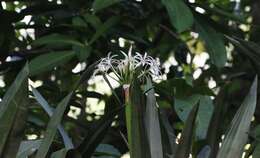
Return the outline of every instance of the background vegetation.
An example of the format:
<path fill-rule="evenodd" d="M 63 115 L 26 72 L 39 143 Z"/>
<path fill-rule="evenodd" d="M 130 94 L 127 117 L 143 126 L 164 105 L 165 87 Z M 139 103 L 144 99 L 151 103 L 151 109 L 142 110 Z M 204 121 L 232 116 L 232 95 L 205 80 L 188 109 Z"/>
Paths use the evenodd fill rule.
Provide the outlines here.
<path fill-rule="evenodd" d="M 146 126 L 145 141 L 137 137 L 137 156 L 133 158 L 146 157 L 152 157 L 151 153 L 162 153 L 161 157 L 187 158 L 190 153 L 193 157 L 204 158 L 236 158 L 241 156 L 256 158 L 260 157 L 260 104 L 256 101 L 257 89 L 257 78 L 252 86 L 255 77 L 260 71 L 260 48 L 259 44 L 260 2 L 251 0 L 188 0 L 68 0 L 6 0 L 1 2 L 0 9 L 0 69 L 1 73 L 0 94 L 2 101 L 0 107 L 0 157 L 6 158 L 19 157 L 65 157 L 120 157 L 129 151 L 126 139 L 127 134 L 125 122 L 122 88 L 115 83 L 111 82 L 116 97 L 111 92 L 108 85 L 103 81 L 101 76 L 92 77 L 96 61 L 105 56 L 110 52 L 119 53 L 121 50 L 127 52 L 131 44 L 135 51 L 142 53 L 147 52 L 151 56 L 159 58 L 162 65 L 163 81 L 147 85 L 152 87 L 156 94 L 156 98 L 159 108 L 152 112 L 153 114 L 146 118 L 151 126 Z M 154 92 L 149 92 L 150 99 L 155 106 Z M 219 144 L 225 137 L 223 148 L 219 149 Z M 134 98 L 140 98 L 137 87 Z M 138 136 L 144 134 L 141 129 Z M 254 112 L 253 120 L 250 124 Z"/>

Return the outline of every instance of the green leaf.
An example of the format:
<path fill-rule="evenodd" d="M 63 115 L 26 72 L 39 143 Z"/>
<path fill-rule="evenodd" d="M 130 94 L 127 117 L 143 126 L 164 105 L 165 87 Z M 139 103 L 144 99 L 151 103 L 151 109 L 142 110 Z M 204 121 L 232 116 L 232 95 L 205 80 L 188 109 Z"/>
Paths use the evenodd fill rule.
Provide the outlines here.
<path fill-rule="evenodd" d="M 198 6 L 213 14 L 217 15 L 223 18 L 227 18 L 227 19 L 236 21 L 241 23 L 245 23 L 245 24 L 247 23 L 246 18 L 247 17 L 243 15 L 239 15 L 239 16 L 235 14 L 232 11 L 231 13 L 225 10 L 224 9 L 217 6 L 211 7 L 212 6 L 208 6 L 208 4 L 205 4 L 201 3 L 203 4 L 198 4 Z"/>
<path fill-rule="evenodd" d="M 38 91 L 38 90 L 32 87 L 30 88 L 32 88 L 32 92 L 35 97 L 35 98 L 49 116 L 50 118 L 53 114 L 53 110 L 48 103 Z M 70 149 L 74 148 L 74 146 L 71 140 L 65 130 L 61 124 L 59 124 L 58 127 L 59 132 L 61 135 L 63 139 L 66 149 Z"/>
<path fill-rule="evenodd" d="M 74 37 L 66 35 L 56 34 L 57 33 L 53 34 L 47 35 L 37 39 L 34 41 L 33 41 L 32 45 L 39 45 L 54 44 L 54 45 L 59 44 L 68 44 L 72 45 L 83 46 L 83 44 L 76 40 Z"/>
<path fill-rule="evenodd" d="M 37 149 L 38 151 L 38 149 L 40 145 L 42 140 L 38 139 L 40 140 L 32 140 L 22 141 L 19 148 L 18 153 L 17 152 L 16 158 L 26 158 L 33 154 Z"/>
<path fill-rule="evenodd" d="M 225 120 L 225 114 L 229 113 L 227 111 L 229 104 L 227 101 L 228 91 L 228 89 L 229 87 L 225 85 L 225 86 L 220 89 L 220 91 L 215 100 L 214 111 L 210 121 L 209 127 L 207 133 L 207 140 L 206 138 L 207 143 L 210 147 L 211 151 L 210 154 L 210 158 L 215 157 L 216 157 L 219 147 L 219 143 L 221 140 L 222 130 L 221 126 L 223 125 L 223 121 Z"/>
<path fill-rule="evenodd" d="M 119 108 L 114 110 L 110 112 L 105 114 L 98 122 L 95 122 L 93 126 L 91 126 L 90 130 L 87 135 L 77 149 L 79 150 L 83 157 L 91 157 L 95 150 L 98 145 L 100 144 L 108 130 L 111 125 L 111 123 L 115 120 L 115 116 L 124 108 L 120 107 Z"/>
<path fill-rule="evenodd" d="M 179 98 L 177 98 L 175 100 L 175 109 L 177 113 L 181 120 L 185 122 L 187 119 L 188 115 L 192 109 L 196 104 L 199 104 L 199 108 L 196 121 L 197 124 L 196 129 L 196 135 L 198 139 L 203 139 L 206 137 L 207 131 L 209 124 L 213 111 L 213 105 L 212 101 L 209 96 L 196 95 L 196 94 L 189 97 Z"/>
<path fill-rule="evenodd" d="M 96 41 L 99 37 L 104 36 L 105 33 L 112 27 L 120 21 L 120 18 L 116 16 L 112 16 L 114 17 L 109 18 L 106 22 L 97 28 L 96 32 L 91 39 L 89 43 L 89 45 L 90 45 Z"/>
<path fill-rule="evenodd" d="M 87 28 L 87 23 L 80 17 L 74 17 L 72 20 L 72 22 L 73 26 L 85 28 Z"/>
<path fill-rule="evenodd" d="M 209 158 L 211 150 L 209 146 L 208 145 L 204 147 L 203 147 L 201 151 L 199 153 L 197 157 L 198 158 Z"/>
<path fill-rule="evenodd" d="M 260 52 L 259 50 L 260 46 L 256 43 L 250 41 L 246 41 L 242 39 L 235 37 L 233 38 L 228 36 L 224 36 L 238 49 L 236 50 L 240 50 L 240 52 L 244 54 L 250 59 L 254 62 L 255 65 L 258 65 L 254 68 L 257 69 L 259 72 L 260 70 L 259 68 L 260 64 L 259 62 L 260 58 Z"/>
<path fill-rule="evenodd" d="M 45 158 L 51 145 L 54 138 L 55 137 L 58 125 L 62 119 L 62 117 L 69 102 L 72 95 L 72 93 L 70 93 L 61 101 L 55 110 L 54 113 L 51 118 L 48 124 L 47 129 L 44 135 L 44 137 L 38 151 L 36 155 L 36 158 Z"/>
<path fill-rule="evenodd" d="M 95 152 L 95 154 L 97 157 L 98 158 L 119 158 L 121 157 L 121 153 L 113 146 L 108 144 L 100 144 L 97 148 Z"/>
<path fill-rule="evenodd" d="M 209 54 L 211 63 L 215 65 L 219 68 L 224 67 L 226 62 L 227 62 L 227 54 L 225 46 L 223 39 L 223 35 L 219 33 L 208 24 L 205 20 L 198 16 L 197 16 L 195 20 L 195 29 L 199 34 L 199 38 L 205 43 L 207 50 Z"/>
<path fill-rule="evenodd" d="M 62 51 L 60 52 L 53 52 L 41 55 L 31 60 L 29 63 L 30 74 L 31 76 L 36 75 L 43 72 L 50 70 L 55 67 L 63 64 L 67 62 L 72 59 L 75 55 L 76 54 L 72 51 Z"/>
<path fill-rule="evenodd" d="M 260 156 L 260 144 L 257 144 L 252 155 L 252 158 L 259 158 Z"/>
<path fill-rule="evenodd" d="M 17 123 L 16 118 L 21 110 L 25 110 L 27 109 L 26 104 L 27 106 L 28 92 L 27 94 L 28 84 L 28 77 L 29 71 L 27 62 L 26 64 L 22 70 L 20 71 L 15 80 L 12 84 L 8 89 L 4 96 L 2 101 L 0 105 L 0 157 L 4 156 L 2 155 L 4 151 L 5 150 L 9 150 L 9 143 L 13 143 L 11 142 L 7 142 L 9 136 L 13 136 L 13 134 L 18 134 L 16 133 L 12 134 L 13 130 L 17 129 L 13 129 L 16 124 Z M 17 151 L 19 146 L 16 147 L 18 148 L 13 148 L 12 150 L 13 154 L 16 154 L 16 149 Z M 18 121 L 20 123 L 22 122 L 19 121 L 24 121 L 23 118 L 18 118 L 22 120 Z M 19 127 L 24 127 L 21 123 Z"/>
<path fill-rule="evenodd" d="M 144 120 L 145 106 L 144 102 L 145 103 L 143 91 L 141 89 L 141 84 L 137 79 L 135 80 L 134 80 L 129 89 L 129 92 L 125 92 L 126 95 L 129 94 L 129 101 L 126 105 L 126 119 L 127 125 L 128 139 L 130 152 L 130 156 L 136 158 L 151 157 L 150 154 L 148 141 L 146 135 Z"/>
<path fill-rule="evenodd" d="M 175 152 L 177 144 L 176 143 L 176 137 L 173 129 L 166 115 L 166 110 L 162 112 L 160 110 L 160 117 L 162 138 L 162 144 L 164 157 L 169 157 L 169 155 L 173 155 Z"/>
<path fill-rule="evenodd" d="M 146 98 L 146 104 L 145 119 L 145 123 L 147 131 L 148 140 L 150 148 L 151 156 L 151 158 L 163 158 L 162 142 L 161 137 L 161 132 L 159 118 L 158 113 L 158 109 L 155 96 L 155 92 L 150 78 L 147 78 L 146 90 L 147 88 L 148 90 Z"/>
<path fill-rule="evenodd" d="M 182 1 L 184 0 L 162 0 L 162 2 L 165 6 L 168 12 L 169 17 L 170 15 L 170 20 L 172 24 L 178 31 L 178 32 L 182 32 L 190 28 L 193 24 L 194 18 L 193 20 L 193 15 L 191 11 L 187 5 Z"/>
<path fill-rule="evenodd" d="M 51 155 L 51 158 L 66 158 L 66 156 L 68 151 L 65 147 L 64 149 L 59 150 L 55 152 Z"/>
<path fill-rule="evenodd" d="M 79 61 L 85 61 L 89 56 L 91 52 L 92 48 L 89 46 L 82 46 L 84 47 L 80 46 L 74 46 L 73 49 L 76 53 L 77 57 L 78 57 Z"/>
<path fill-rule="evenodd" d="M 197 104 L 198 104 L 199 101 L 201 96 L 199 95 L 191 95 L 193 96 L 185 97 L 179 97 L 175 98 L 174 107 L 177 113 L 177 114 L 181 120 L 185 122 L 188 117 L 189 114 L 192 108 Z"/>
<path fill-rule="evenodd" d="M 83 16 L 85 21 L 90 24 L 93 28 L 98 29 L 102 24 L 102 23 L 98 16 L 91 14 L 84 14 Z"/>
<path fill-rule="evenodd" d="M 97 12 L 101 10 L 117 3 L 121 1 L 122 0 L 95 0 L 92 5 L 93 10 L 96 12 Z"/>
<path fill-rule="evenodd" d="M 250 125 L 255 111 L 257 98 L 257 82 L 258 78 L 256 77 L 252 85 L 248 94 L 244 100 L 242 104 L 236 113 L 231 123 L 231 124 L 230 128 L 225 136 L 225 138 L 222 143 L 222 145 L 218 153 L 217 158 L 224 158 L 222 157 L 229 158 L 234 158 L 241 157 L 244 150 L 244 146 L 247 142 Z"/>
<path fill-rule="evenodd" d="M 192 139 L 193 135 L 195 126 L 196 117 L 198 110 L 198 104 L 194 106 L 189 115 L 185 123 L 185 125 L 182 133 L 181 138 L 176 151 L 175 157 L 178 158 L 185 158 L 189 157 L 190 151 L 191 153 Z"/>
<path fill-rule="evenodd" d="M 213 103 L 210 97 L 208 96 L 202 96 L 200 97 L 199 108 L 196 121 L 197 125 L 196 130 L 196 137 L 197 135 L 198 139 L 202 139 L 206 138 L 207 133 L 209 124 L 213 113 L 214 107 L 213 108 Z"/>

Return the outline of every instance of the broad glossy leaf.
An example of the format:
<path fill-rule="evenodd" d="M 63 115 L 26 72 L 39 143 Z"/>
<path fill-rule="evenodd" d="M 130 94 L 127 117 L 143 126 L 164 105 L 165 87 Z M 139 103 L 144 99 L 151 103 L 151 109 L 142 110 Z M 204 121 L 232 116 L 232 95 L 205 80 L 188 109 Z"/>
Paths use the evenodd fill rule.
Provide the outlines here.
<path fill-rule="evenodd" d="M 93 10 L 96 12 L 97 12 L 112 5 L 117 3 L 121 1 L 122 0 L 94 0 L 94 1 L 92 5 Z"/>
<path fill-rule="evenodd" d="M 194 18 L 193 20 L 193 15 L 191 11 L 188 6 L 187 6 L 183 0 L 162 0 L 162 2 L 166 8 L 168 12 L 169 17 L 170 15 L 170 20 L 173 26 L 180 32 L 184 31 L 190 28 L 193 24 Z"/>
<path fill-rule="evenodd" d="M 220 68 L 224 66 L 227 60 L 227 54 L 223 39 L 223 36 L 210 26 L 205 20 L 198 16 L 195 19 L 195 28 L 196 30 L 199 34 L 199 38 L 202 39 L 206 46 L 207 50 L 209 54 L 211 63 L 215 65 Z"/>
<path fill-rule="evenodd" d="M 55 67 L 65 63 L 72 59 L 76 54 L 72 51 L 63 51 L 59 52 L 53 52 L 41 55 L 33 59 L 29 62 L 30 75 L 36 75 L 43 72 L 50 70 Z"/>
<path fill-rule="evenodd" d="M 177 113 L 177 114 L 181 120 L 185 122 L 188 117 L 189 114 L 193 107 L 199 102 L 201 95 L 191 95 L 193 96 L 185 97 L 176 97 L 174 103 L 175 107 L 174 107 Z"/>
<path fill-rule="evenodd" d="M 237 158 L 242 156 L 243 150 L 248 138 L 248 135 L 251 121 L 253 117 L 255 110 L 256 106 L 257 94 L 257 82 L 258 78 L 256 77 L 252 85 L 248 94 L 232 120 L 230 128 L 225 136 L 225 138 L 222 143 L 222 145 L 218 153 L 217 158 L 224 158 L 222 157 L 229 158 Z"/>
<path fill-rule="evenodd" d="M 35 98 L 49 116 L 50 117 L 52 117 L 53 113 L 53 107 L 52 109 L 48 103 L 39 92 L 38 90 L 32 87 L 31 86 L 32 90 L 33 95 L 34 93 Z M 63 139 L 66 149 L 70 149 L 74 148 L 74 146 L 71 140 L 65 130 L 61 124 L 59 124 L 58 127 L 59 132 L 61 135 Z"/>
<path fill-rule="evenodd" d="M 67 44 L 81 46 L 85 46 L 74 38 L 75 37 L 59 34 L 55 34 L 57 33 L 53 34 L 47 35 L 37 39 L 38 40 L 33 41 L 32 45 L 38 45 L 55 44 Z"/>
<path fill-rule="evenodd" d="M 192 109 L 196 104 L 199 104 L 199 108 L 196 121 L 197 125 L 196 128 L 196 135 L 198 139 L 203 139 L 206 137 L 207 131 L 209 124 L 213 111 L 213 105 L 212 101 L 209 96 L 196 95 L 196 94 L 189 97 L 179 98 L 177 98 L 175 100 L 175 108 L 178 115 L 181 119 L 181 120 L 185 122 L 187 119 L 188 115 Z"/>
<path fill-rule="evenodd" d="M 20 110 L 26 110 L 26 107 L 28 95 L 27 91 L 28 85 L 28 76 L 29 72 L 28 65 L 27 63 L 21 71 L 20 71 L 15 80 L 12 84 L 8 89 L 4 96 L 2 101 L 0 105 L 0 157 L 3 157 L 2 153 L 3 155 L 4 150 L 9 153 L 9 149 L 12 145 L 8 144 L 13 142 L 7 142 L 9 136 L 13 136 L 12 132 L 17 129 L 14 129 L 14 126 L 18 126 L 16 124 L 16 117 Z M 16 149 L 12 149 L 13 154 L 16 154 L 16 150 L 18 150 L 19 144 L 18 145 Z M 19 121 L 23 121 L 23 118 L 19 118 L 22 119 L 17 122 L 22 123 Z M 22 128 L 23 126 L 24 125 L 20 124 Z"/>
<path fill-rule="evenodd" d="M 48 124 L 47 129 L 44 135 L 44 137 L 38 151 L 36 155 L 36 158 L 45 158 L 51 145 L 56 134 L 57 129 L 58 125 L 62 119 L 64 113 L 67 106 L 72 95 L 72 93 L 70 93 L 59 103 L 52 116 Z"/>
<path fill-rule="evenodd" d="M 84 14 L 83 16 L 85 21 L 91 25 L 91 26 L 97 30 L 102 24 L 102 23 L 98 16 L 97 16 L 93 14 Z"/>
<path fill-rule="evenodd" d="M 155 96 L 155 92 L 150 78 L 147 79 L 146 89 L 148 90 L 146 98 L 146 105 L 145 118 L 145 122 L 147 133 L 149 145 L 150 146 L 151 158 L 163 158 L 162 142 L 161 137 L 161 132 L 158 112 L 158 109 Z"/>
<path fill-rule="evenodd" d="M 84 47 L 80 46 L 74 46 L 73 49 L 75 51 L 77 56 L 80 61 L 85 61 L 89 56 L 91 52 L 92 48 L 89 46 L 82 46 Z"/>

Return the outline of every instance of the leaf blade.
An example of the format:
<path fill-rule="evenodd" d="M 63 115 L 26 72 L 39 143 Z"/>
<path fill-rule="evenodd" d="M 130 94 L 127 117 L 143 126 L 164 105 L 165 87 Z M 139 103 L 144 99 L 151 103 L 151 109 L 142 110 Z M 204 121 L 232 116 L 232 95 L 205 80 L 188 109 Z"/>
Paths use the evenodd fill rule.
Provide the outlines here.
<path fill-rule="evenodd" d="M 38 151 L 37 150 L 36 158 L 45 158 L 48 152 L 50 146 L 54 138 L 56 133 L 57 127 L 61 120 L 67 106 L 72 95 L 72 93 L 70 93 L 60 102 L 53 114 L 53 115 L 50 120 L 48 124 L 46 132 Z"/>
<path fill-rule="evenodd" d="M 33 76 L 38 74 L 49 70 L 56 66 L 58 66 L 67 62 L 72 59 L 75 55 L 76 54 L 72 51 L 62 51 L 58 52 L 53 52 L 41 55 L 33 59 L 29 62 L 30 75 Z M 47 61 L 49 62 L 46 62 Z"/>
<path fill-rule="evenodd" d="M 23 104 L 20 106 L 24 106 L 24 100 L 29 96 L 25 96 L 23 95 L 27 93 L 24 93 L 23 89 L 25 89 L 29 86 L 26 87 L 25 85 L 27 81 L 27 79 L 29 72 L 28 65 L 26 62 L 26 64 L 22 70 L 20 71 L 15 80 L 12 84 L 8 89 L 4 96 L 0 106 L 0 127 L 1 125 L 0 132 L 0 157 L 3 153 L 4 149 L 6 146 L 8 137 L 12 130 L 11 128 L 15 123 L 15 117 L 19 109 L 18 110 L 19 104 L 17 103 L 19 103 Z M 15 151 L 12 152 L 15 153 Z"/>
<path fill-rule="evenodd" d="M 53 110 L 48 103 L 43 97 L 38 90 L 33 87 L 30 88 L 32 88 L 32 92 L 35 97 L 35 98 L 38 102 L 43 108 L 49 116 L 50 117 L 52 117 L 53 113 Z M 66 149 L 73 149 L 74 147 L 74 146 L 70 138 L 61 124 L 59 124 L 58 127 L 59 132 L 61 135 L 63 139 Z"/>
<path fill-rule="evenodd" d="M 191 11 L 187 5 L 182 1 L 184 0 L 162 0 L 162 2 L 165 6 L 167 10 L 170 17 L 171 24 L 179 31 L 177 32 L 182 32 L 188 29 L 193 25 L 193 21 L 194 21 L 193 15 Z"/>
<path fill-rule="evenodd" d="M 161 132 L 159 119 L 158 112 L 159 112 L 157 107 L 156 104 L 155 92 L 150 78 L 147 78 L 147 83 L 146 85 L 148 90 L 146 98 L 146 103 L 145 120 L 147 132 L 148 140 L 150 146 L 151 158 L 163 158 L 162 142 L 161 137 Z"/>
<path fill-rule="evenodd" d="M 254 81 L 247 96 L 246 96 L 244 100 L 231 123 L 231 127 L 227 133 L 226 136 L 218 153 L 217 158 L 223 158 L 223 156 L 227 158 L 230 158 L 241 157 L 241 156 L 243 152 L 244 144 L 245 146 L 248 136 L 248 132 L 253 115 L 256 107 L 257 89 L 257 80 L 258 80 L 257 76 L 256 76 Z"/>

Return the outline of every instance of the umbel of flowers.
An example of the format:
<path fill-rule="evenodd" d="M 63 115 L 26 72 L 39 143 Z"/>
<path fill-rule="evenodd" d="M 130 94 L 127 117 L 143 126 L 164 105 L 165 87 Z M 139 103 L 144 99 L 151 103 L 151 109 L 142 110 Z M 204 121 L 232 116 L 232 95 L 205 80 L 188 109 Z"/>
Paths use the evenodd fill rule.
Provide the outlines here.
<path fill-rule="evenodd" d="M 128 137 L 128 142 L 130 151 L 130 155 L 134 157 L 135 155 L 131 150 L 134 146 L 134 145 L 131 133 L 133 129 L 132 130 L 133 123 L 132 125 L 133 111 L 133 104 L 130 99 L 131 98 L 129 90 L 131 86 L 135 80 L 145 81 L 148 78 L 158 79 L 161 77 L 160 64 L 159 60 L 154 58 L 150 56 L 145 53 L 143 55 L 137 52 L 133 53 L 132 50 L 132 46 L 127 53 L 121 51 L 123 58 L 116 54 L 108 53 L 107 57 L 101 59 L 97 65 L 94 74 L 95 75 L 99 73 L 116 81 L 123 86 L 125 101 L 125 110 L 126 122 Z M 113 74 L 115 75 L 111 75 L 111 71 Z"/>
<path fill-rule="evenodd" d="M 121 51 L 122 55 L 123 54 L 124 58 L 119 58 L 119 56 L 110 52 L 107 57 L 100 59 L 100 61 L 96 67 L 94 74 L 95 75 L 100 72 L 105 75 L 111 78 L 120 83 L 125 88 L 129 87 L 131 85 L 134 76 L 140 79 L 142 79 L 149 76 L 156 79 L 160 78 L 161 74 L 160 68 L 160 64 L 159 60 L 157 60 L 150 56 L 145 53 L 143 55 L 137 52 L 136 51 L 133 55 L 132 48 L 131 46 L 127 54 L 126 52 Z M 115 77 L 108 73 L 113 72 L 115 75 Z"/>

